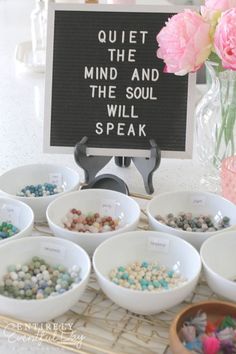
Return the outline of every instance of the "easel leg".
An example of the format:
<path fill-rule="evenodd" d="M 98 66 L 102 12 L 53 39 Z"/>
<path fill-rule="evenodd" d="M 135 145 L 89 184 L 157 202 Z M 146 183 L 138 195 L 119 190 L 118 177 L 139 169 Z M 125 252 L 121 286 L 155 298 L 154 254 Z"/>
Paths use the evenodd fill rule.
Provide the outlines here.
<path fill-rule="evenodd" d="M 153 183 L 152 179 L 154 171 L 159 167 L 161 159 L 161 152 L 159 148 L 154 140 L 150 140 L 151 149 L 150 158 L 134 157 L 133 156 L 132 160 L 138 171 L 139 171 L 143 178 L 145 189 L 148 194 L 152 194 L 154 192 Z"/>
<path fill-rule="evenodd" d="M 74 151 L 74 157 L 77 164 L 84 170 L 85 178 L 85 182 L 87 183 L 91 183 L 95 178 L 95 177 L 100 170 L 112 159 L 112 156 L 88 156 L 86 153 L 87 144 L 88 138 L 84 136 L 80 142 L 76 144 Z"/>

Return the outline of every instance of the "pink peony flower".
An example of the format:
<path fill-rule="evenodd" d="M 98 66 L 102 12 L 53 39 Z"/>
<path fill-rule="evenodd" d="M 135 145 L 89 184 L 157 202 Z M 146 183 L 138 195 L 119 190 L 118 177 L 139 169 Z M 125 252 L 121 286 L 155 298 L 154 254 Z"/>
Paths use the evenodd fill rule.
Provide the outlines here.
<path fill-rule="evenodd" d="M 216 52 L 222 61 L 222 65 L 225 69 L 229 69 L 236 70 L 236 7 L 223 13 L 216 28 L 214 39 L 214 44 Z"/>
<path fill-rule="evenodd" d="M 201 13 L 204 18 L 209 20 L 211 21 L 215 19 L 217 22 L 217 20 L 220 15 L 220 13 L 226 11 L 231 8 L 236 7 L 236 0 L 206 0 L 205 2 L 205 6 L 201 6 Z"/>
<path fill-rule="evenodd" d="M 206 0 L 205 2 L 205 6 L 202 6 L 202 8 L 206 8 L 212 10 L 218 10 L 222 12 L 223 12 L 234 7 L 236 7 L 236 0 Z"/>
<path fill-rule="evenodd" d="M 190 10 L 185 10 L 185 12 L 177 14 L 170 18 L 166 24 L 162 29 L 157 36 L 157 40 L 159 44 L 159 48 L 157 51 L 157 57 L 163 59 L 166 65 L 164 71 L 170 73 L 174 73 L 177 75 L 184 75 L 188 73 L 197 71 L 208 57 L 211 51 L 211 41 L 209 32 L 210 30 L 210 25 L 197 13 Z"/>

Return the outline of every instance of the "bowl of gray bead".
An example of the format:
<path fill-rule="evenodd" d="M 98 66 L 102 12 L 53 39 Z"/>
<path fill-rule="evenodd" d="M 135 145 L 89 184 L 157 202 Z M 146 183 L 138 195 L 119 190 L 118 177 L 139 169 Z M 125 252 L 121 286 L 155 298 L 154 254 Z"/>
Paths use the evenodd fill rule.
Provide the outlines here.
<path fill-rule="evenodd" d="M 46 322 L 63 314 L 79 301 L 88 283 L 91 266 L 90 260 L 86 252 L 79 246 L 71 242 L 66 240 L 49 237 L 36 236 L 36 237 L 18 239 L 4 244 L 0 248 L 0 313 L 9 317 L 29 322 Z"/>
<path fill-rule="evenodd" d="M 59 196 L 77 189 L 80 181 L 78 173 L 72 169 L 67 167 L 54 164 L 46 164 L 40 163 L 38 164 L 32 164 L 20 166 L 7 171 L 0 176 L 0 194 L 6 197 L 16 199 L 25 203 L 31 207 L 34 213 L 35 222 L 46 222 L 46 209 L 51 202 Z"/>
<path fill-rule="evenodd" d="M 172 234 L 182 238 L 193 245 L 198 251 L 205 240 L 215 234 L 220 233 L 224 234 L 224 231 L 230 231 L 236 224 L 236 205 L 219 195 L 205 192 L 181 191 L 177 192 L 164 193 L 155 197 L 148 203 L 147 212 L 149 224 L 152 229 Z"/>

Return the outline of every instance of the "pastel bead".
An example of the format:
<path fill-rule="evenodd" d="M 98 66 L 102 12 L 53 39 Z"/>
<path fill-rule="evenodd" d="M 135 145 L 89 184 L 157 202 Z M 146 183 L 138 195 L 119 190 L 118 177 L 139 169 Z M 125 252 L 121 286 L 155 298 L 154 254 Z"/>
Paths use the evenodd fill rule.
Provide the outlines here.
<path fill-rule="evenodd" d="M 0 287 L 0 294 L 6 296 L 13 298 L 30 300 L 31 299 L 36 299 L 38 300 L 63 293 L 76 286 L 81 281 L 80 274 L 81 269 L 78 265 L 74 265 L 72 268 L 67 270 L 65 266 L 61 264 L 54 266 L 50 266 L 42 259 L 38 257 L 33 257 L 30 263 L 22 265 L 8 265 L 8 272 L 3 277 Z"/>
<path fill-rule="evenodd" d="M 168 269 L 164 266 L 157 265 L 157 262 L 150 262 L 144 261 L 140 263 L 138 262 L 125 266 L 120 266 L 110 271 L 109 277 L 112 282 L 117 285 L 136 290 L 149 291 L 165 291 L 169 289 L 169 287 L 172 288 L 178 287 L 186 281 L 180 274 L 172 270 Z"/>

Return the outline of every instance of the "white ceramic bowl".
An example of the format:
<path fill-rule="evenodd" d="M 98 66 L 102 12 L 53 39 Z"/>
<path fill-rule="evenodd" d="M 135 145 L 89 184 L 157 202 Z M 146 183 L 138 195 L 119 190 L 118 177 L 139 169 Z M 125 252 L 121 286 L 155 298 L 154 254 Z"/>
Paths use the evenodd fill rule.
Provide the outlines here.
<path fill-rule="evenodd" d="M 157 215 L 165 216 L 169 213 L 176 215 L 182 212 L 191 212 L 195 216 L 202 214 L 210 214 L 214 220 L 217 221 L 225 216 L 229 216 L 231 226 L 226 230 L 230 230 L 236 223 L 236 205 L 221 196 L 215 194 L 202 192 L 184 191 L 180 191 L 176 192 L 165 193 L 155 197 L 148 203 L 147 209 L 147 213 L 150 227 L 154 230 L 170 233 L 180 237 L 192 244 L 197 250 L 199 250 L 203 242 L 215 234 L 223 232 L 222 230 L 210 232 L 191 232 L 175 229 L 169 226 L 163 224 L 156 220 Z"/>
<path fill-rule="evenodd" d="M 12 264 L 24 264 L 30 261 L 34 256 L 38 256 L 44 259 L 51 265 L 62 264 L 68 268 L 78 264 L 81 268 L 80 276 L 82 280 L 76 287 L 56 296 L 40 300 L 33 300 L 13 299 L 0 295 L 0 314 L 8 316 L 18 319 L 30 322 L 45 322 L 63 314 L 78 302 L 88 283 L 91 267 L 90 260 L 86 252 L 79 246 L 69 241 L 57 239 L 52 237 L 39 236 L 12 241 L 0 247 L 0 280 L 7 271 L 7 267 Z"/>
<path fill-rule="evenodd" d="M 17 200 L 12 200 L 14 199 L 0 197 L 0 219 L 1 223 L 4 221 L 10 222 L 20 230 L 18 233 L 8 238 L 0 240 L 0 246 L 10 241 L 31 235 L 33 227 L 34 219 L 34 215 L 32 209 L 27 205 Z"/>
<path fill-rule="evenodd" d="M 36 222 L 46 222 L 46 210 L 49 203 L 64 193 L 72 191 L 78 188 L 79 184 L 79 176 L 77 172 L 67 167 L 50 164 L 33 164 L 31 165 L 25 165 L 9 170 L 0 176 L 0 193 L 5 196 L 19 200 L 24 202 L 30 206 L 34 212 Z M 42 197 L 20 197 L 15 195 L 23 188 L 28 185 L 42 184 L 46 182 L 57 181 L 62 185 L 64 192 L 53 195 Z"/>
<path fill-rule="evenodd" d="M 114 302 L 120 306 L 132 312 L 145 315 L 155 314 L 172 307 L 182 302 L 194 289 L 197 283 L 201 269 L 201 261 L 198 252 L 187 242 L 175 236 L 159 232 L 149 231 L 135 231 L 116 236 L 102 243 L 96 250 L 93 257 L 93 266 L 100 286 L 104 293 Z M 142 262 L 145 261 L 156 261 L 160 264 L 170 268 L 176 267 L 188 281 L 179 287 L 171 290 L 160 292 L 150 291 L 140 291 L 131 289 L 127 289 L 115 284 L 109 280 L 109 274 L 112 269 L 119 266 L 125 266 L 136 261 Z"/>
<path fill-rule="evenodd" d="M 100 189 L 89 189 L 67 194 L 57 199 L 50 204 L 46 212 L 48 223 L 55 236 L 67 239 L 78 244 L 86 250 L 91 255 L 99 244 L 110 237 L 116 234 L 136 229 L 140 218 L 140 209 L 138 204 L 131 198 L 124 194 L 110 190 Z M 111 217 L 120 219 L 120 226 L 115 230 L 102 233 L 85 233 L 68 230 L 64 228 L 62 220 L 69 210 L 73 208 L 80 209 L 83 214 L 91 212 L 98 212 L 103 215 L 104 206 L 110 207 Z"/>
<path fill-rule="evenodd" d="M 236 302 L 236 258 L 235 254 L 236 244 L 236 230 L 234 231 L 226 232 L 214 236 L 209 239 L 203 244 L 201 248 L 200 253 L 207 282 L 210 288 L 217 294 L 229 300 Z"/>

